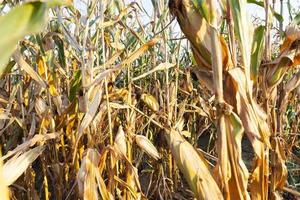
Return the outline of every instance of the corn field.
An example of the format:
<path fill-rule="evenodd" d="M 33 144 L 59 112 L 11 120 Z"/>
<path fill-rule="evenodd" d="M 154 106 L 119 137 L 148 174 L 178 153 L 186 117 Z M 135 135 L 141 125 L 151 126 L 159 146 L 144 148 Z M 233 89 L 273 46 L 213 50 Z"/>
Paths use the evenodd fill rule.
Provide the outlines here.
<path fill-rule="evenodd" d="M 300 5 L 291 0 L 148 0 L 146 7 L 141 1 L 119 0 L 0 0 L 0 199 L 90 200 L 139 199 L 178 199 L 229 200 L 250 199 L 259 200 L 300 199 Z M 262 11 L 264 15 L 259 17 L 251 15 L 250 5 L 254 8 Z"/>

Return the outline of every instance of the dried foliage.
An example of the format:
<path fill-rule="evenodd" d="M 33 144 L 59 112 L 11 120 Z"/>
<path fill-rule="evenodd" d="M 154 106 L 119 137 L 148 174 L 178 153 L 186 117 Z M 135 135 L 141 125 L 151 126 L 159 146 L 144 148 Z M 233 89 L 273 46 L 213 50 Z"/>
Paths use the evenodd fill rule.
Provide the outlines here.
<path fill-rule="evenodd" d="M 300 181 L 299 170 L 300 151 L 299 147 L 300 117 L 300 69 L 300 17 L 289 10 L 292 20 L 283 32 L 283 15 L 275 11 L 271 1 L 237 0 L 168 0 L 151 1 L 153 10 L 152 17 L 141 3 L 116 0 L 84 1 L 14 1 L 2 0 L 0 6 L 1 13 L 0 20 L 0 153 L 0 199 L 194 199 L 299 199 Z M 248 2 L 266 10 L 266 18 L 264 24 L 252 23 L 245 13 Z M 270 39 L 275 34 L 279 34 L 280 42 Z"/>

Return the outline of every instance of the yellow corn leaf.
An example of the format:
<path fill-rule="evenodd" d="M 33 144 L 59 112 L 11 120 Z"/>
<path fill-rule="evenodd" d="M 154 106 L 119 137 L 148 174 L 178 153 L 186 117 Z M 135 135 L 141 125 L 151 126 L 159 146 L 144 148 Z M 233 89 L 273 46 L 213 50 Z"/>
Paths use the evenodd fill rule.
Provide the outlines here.
<path fill-rule="evenodd" d="M 37 58 L 37 70 L 39 75 L 45 80 L 47 79 L 46 76 L 47 71 L 47 67 L 46 67 L 44 62 L 43 57 L 39 56 Z"/>
<path fill-rule="evenodd" d="M 154 38 L 152 39 L 143 45 L 138 49 L 131 54 L 125 61 L 124 63 L 123 61 L 123 65 L 126 65 L 131 63 L 139 57 L 140 57 L 140 55 L 146 52 L 150 48 L 159 42 L 161 40 L 158 38 Z"/>
<path fill-rule="evenodd" d="M 191 132 L 187 131 L 180 131 L 180 134 L 188 138 L 192 137 L 191 136 Z"/>
<path fill-rule="evenodd" d="M 50 92 L 51 96 L 55 97 L 59 96 L 59 94 L 56 88 L 55 84 L 55 80 L 53 76 L 53 74 L 49 73 L 48 76 L 49 94 Z"/>

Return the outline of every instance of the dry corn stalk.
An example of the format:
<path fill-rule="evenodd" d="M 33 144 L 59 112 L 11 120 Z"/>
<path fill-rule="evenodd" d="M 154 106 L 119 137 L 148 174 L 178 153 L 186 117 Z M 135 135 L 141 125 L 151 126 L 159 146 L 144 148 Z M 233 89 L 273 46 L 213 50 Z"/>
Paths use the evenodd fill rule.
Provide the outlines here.
<path fill-rule="evenodd" d="M 173 0 L 169 5 L 173 14 L 176 16 L 181 28 L 191 43 L 194 56 L 197 63 L 201 70 L 195 69 L 197 77 L 210 89 L 215 93 L 219 105 L 226 105 L 226 103 L 233 107 L 233 111 L 238 115 L 230 114 L 235 117 L 224 116 L 227 122 L 224 128 L 224 117 L 220 108 L 220 118 L 217 126 L 220 133 L 219 160 L 218 164 L 221 170 L 220 183 L 225 199 L 233 198 L 244 199 L 250 198 L 247 191 L 247 185 L 248 179 L 247 170 L 244 166 L 241 156 L 241 137 L 231 137 L 236 134 L 229 130 L 236 130 L 240 135 L 244 128 L 254 148 L 257 158 L 255 167 L 251 177 L 252 182 L 250 188 L 252 198 L 266 199 L 268 194 L 268 149 L 265 147 L 271 147 L 269 140 L 270 132 L 268 125 L 266 122 L 267 117 L 252 98 L 252 85 L 250 79 L 250 63 L 251 49 L 249 43 L 251 36 L 251 30 L 245 29 L 247 19 L 241 14 L 245 4 L 244 0 L 238 1 L 230 0 L 227 9 L 232 9 L 235 22 L 235 31 L 239 39 L 245 71 L 238 67 L 233 68 L 230 55 L 226 44 L 216 31 L 217 26 L 212 17 L 208 18 L 204 11 L 208 9 L 206 2 L 213 2 L 209 1 Z M 225 90 L 224 94 L 225 104 L 222 101 L 222 80 L 225 79 Z M 236 160 L 225 159 L 233 154 L 235 155 Z M 234 128 L 241 119 L 240 130 Z M 211 14 L 212 16 L 216 13 L 210 3 Z M 223 69 L 224 76 L 220 75 Z M 215 84 L 214 89 L 210 86 Z M 228 106 L 225 106 L 225 113 Z M 210 72 L 213 68 L 213 73 Z"/>

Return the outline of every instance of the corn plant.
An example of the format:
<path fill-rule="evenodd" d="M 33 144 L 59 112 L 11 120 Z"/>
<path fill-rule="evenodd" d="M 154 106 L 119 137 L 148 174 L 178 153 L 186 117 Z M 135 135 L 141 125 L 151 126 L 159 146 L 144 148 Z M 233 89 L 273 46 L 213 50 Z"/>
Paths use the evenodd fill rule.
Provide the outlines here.
<path fill-rule="evenodd" d="M 288 3 L 290 22 L 288 26 L 283 25 L 283 5 L 281 0 L 281 12 L 276 12 L 274 2 L 249 0 L 168 0 L 149 1 L 152 13 L 141 2 L 116 0 L 52 1 L 25 1 L 3 0 L 0 5 L 0 137 L 0 195 L 1 199 L 205 199 L 275 199 L 299 197 L 299 141 L 299 102 L 300 74 L 298 65 L 300 61 L 299 46 L 300 34 L 299 17 Z M 247 3 L 264 9 L 266 17 L 262 23 L 253 22 L 245 15 Z M 278 39 L 271 39 L 275 32 Z"/>

